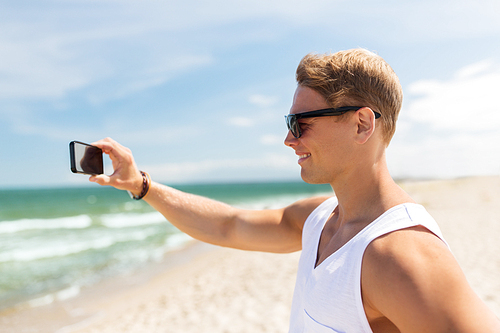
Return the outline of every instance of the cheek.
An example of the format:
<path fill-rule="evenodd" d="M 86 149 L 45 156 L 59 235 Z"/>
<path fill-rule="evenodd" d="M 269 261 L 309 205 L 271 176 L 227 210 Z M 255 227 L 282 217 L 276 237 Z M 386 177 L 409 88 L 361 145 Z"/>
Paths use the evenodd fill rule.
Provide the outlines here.
<path fill-rule="evenodd" d="M 349 160 L 353 152 L 353 148 L 346 136 L 339 133 L 335 133 L 326 137 L 320 142 L 318 143 L 318 147 L 323 153 L 324 158 L 331 162 L 340 162 L 344 161 Z"/>
<path fill-rule="evenodd" d="M 341 123 L 333 121 L 333 119 L 321 119 L 325 121 L 315 123 L 313 128 L 311 129 L 311 133 L 304 135 L 302 139 L 305 146 L 306 146 L 311 150 L 315 150 L 324 158 L 340 158 L 345 155 L 348 155 L 352 148 L 352 134 L 348 125 L 345 121 Z"/>

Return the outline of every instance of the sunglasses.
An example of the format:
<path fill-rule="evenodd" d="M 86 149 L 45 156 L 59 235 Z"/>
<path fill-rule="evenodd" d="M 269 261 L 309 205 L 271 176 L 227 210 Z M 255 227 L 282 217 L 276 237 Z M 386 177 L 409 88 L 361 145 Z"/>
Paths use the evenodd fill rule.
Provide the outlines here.
<path fill-rule="evenodd" d="M 286 123 L 289 130 L 296 139 L 300 138 L 302 134 L 298 120 L 304 118 L 308 118 L 328 116 L 338 116 L 343 114 L 349 111 L 357 111 L 363 107 L 347 106 L 344 107 L 334 108 L 330 108 L 305 112 L 297 114 L 289 114 L 285 116 Z M 375 111 L 373 111 L 375 115 L 375 119 L 381 118 L 381 114 Z"/>

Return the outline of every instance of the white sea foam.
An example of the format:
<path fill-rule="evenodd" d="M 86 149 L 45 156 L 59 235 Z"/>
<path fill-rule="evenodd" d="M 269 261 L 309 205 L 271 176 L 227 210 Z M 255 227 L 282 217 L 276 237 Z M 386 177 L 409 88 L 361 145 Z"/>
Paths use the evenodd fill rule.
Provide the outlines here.
<path fill-rule="evenodd" d="M 55 295 L 53 294 L 49 294 L 42 297 L 41 297 L 28 301 L 29 306 L 32 307 L 37 307 L 47 305 L 53 303 L 55 299 Z"/>
<path fill-rule="evenodd" d="M 90 217 L 86 215 L 79 215 L 79 216 L 55 218 L 56 219 L 23 219 L 12 221 L 8 221 L 0 222 L 0 234 L 14 233 L 22 231 L 31 230 L 54 229 L 83 229 L 88 227 L 93 223 Z"/>
<path fill-rule="evenodd" d="M 110 235 L 106 235 L 94 240 L 84 240 L 77 242 L 62 239 L 56 242 L 47 243 L 42 246 L 35 244 L 30 247 L 28 246 L 9 251 L 0 252 L 0 262 L 11 262 L 15 261 L 26 262 L 47 258 L 60 257 L 78 253 L 89 250 L 97 250 L 107 248 L 117 243 L 123 242 L 138 241 L 144 240 L 155 233 L 156 231 L 152 229 L 146 229 L 124 234 Z"/>
<path fill-rule="evenodd" d="M 76 285 L 72 286 L 71 286 L 56 293 L 56 298 L 61 301 L 75 297 L 80 293 L 80 286 Z"/>
<path fill-rule="evenodd" d="M 52 303 L 56 300 L 61 301 L 69 299 L 77 296 L 80 292 L 80 286 L 74 285 L 67 288 L 54 293 L 51 293 L 28 301 L 27 304 L 31 307 L 37 307 L 47 305 Z"/>
<path fill-rule="evenodd" d="M 167 240 L 166 245 L 168 249 L 173 249 L 181 247 L 183 245 L 189 241 L 194 239 L 192 237 L 186 234 L 182 233 L 177 233 L 179 234 L 174 234 L 170 236 Z"/>
<path fill-rule="evenodd" d="M 160 213 L 156 212 L 152 212 L 150 213 L 142 213 L 144 214 L 134 213 L 110 214 L 101 216 L 101 223 L 105 226 L 109 228 L 123 228 L 141 226 L 146 225 L 157 224 L 166 222 L 165 218 Z"/>

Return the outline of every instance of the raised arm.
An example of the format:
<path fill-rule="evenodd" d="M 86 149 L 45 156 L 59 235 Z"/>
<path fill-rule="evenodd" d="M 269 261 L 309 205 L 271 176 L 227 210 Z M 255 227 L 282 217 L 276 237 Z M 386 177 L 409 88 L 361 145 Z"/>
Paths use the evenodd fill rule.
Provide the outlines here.
<path fill-rule="evenodd" d="M 235 208 L 223 203 L 203 197 L 182 192 L 156 182 L 152 182 L 148 193 L 144 198 L 151 206 L 164 215 L 166 219 L 182 231 L 199 240 L 213 244 L 240 249 L 273 252 L 289 252 L 301 250 L 301 241 L 302 227 L 307 217 L 325 198 L 313 198 L 299 201 L 283 209 L 267 210 L 245 210 Z M 110 156 L 113 164 L 114 172 L 111 176 L 103 175 L 91 176 L 89 180 L 102 185 L 108 185 L 123 190 L 128 190 L 137 195 L 141 192 L 143 180 L 129 149 L 108 138 L 94 143 Z"/>
<path fill-rule="evenodd" d="M 185 193 L 157 183 L 153 183 L 150 193 L 145 199 L 151 206 L 163 214 L 168 220 L 182 231 L 201 241 L 223 246 L 247 250 L 254 250 L 270 252 L 293 252 L 301 249 L 301 243 L 302 227 L 305 220 L 310 213 L 324 198 L 313 198 L 297 202 L 283 209 L 265 210 L 248 210 L 238 209 L 217 201 L 191 194 Z"/>

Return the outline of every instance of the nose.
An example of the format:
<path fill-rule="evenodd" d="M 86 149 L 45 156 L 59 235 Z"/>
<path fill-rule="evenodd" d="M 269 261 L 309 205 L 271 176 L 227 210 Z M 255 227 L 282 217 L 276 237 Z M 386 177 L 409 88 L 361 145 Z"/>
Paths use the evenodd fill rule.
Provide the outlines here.
<path fill-rule="evenodd" d="M 290 130 L 289 130 L 285 139 L 284 144 L 289 147 L 292 147 L 297 145 L 298 141 L 293 135 Z"/>

